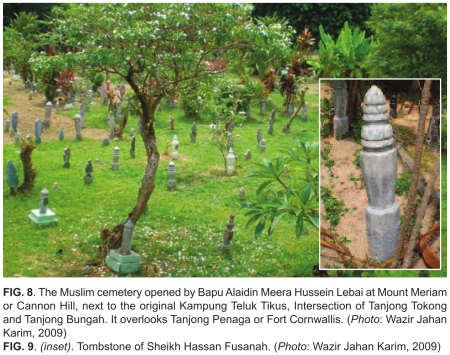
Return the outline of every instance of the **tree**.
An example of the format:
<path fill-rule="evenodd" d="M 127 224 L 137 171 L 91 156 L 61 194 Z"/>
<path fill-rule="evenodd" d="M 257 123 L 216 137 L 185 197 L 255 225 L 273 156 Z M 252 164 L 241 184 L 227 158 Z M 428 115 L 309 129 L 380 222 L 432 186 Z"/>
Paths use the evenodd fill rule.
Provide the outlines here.
<path fill-rule="evenodd" d="M 134 94 L 130 102 L 142 122 L 141 135 L 146 149 L 147 163 L 135 206 L 127 216 L 136 225 L 146 208 L 155 187 L 155 177 L 160 158 L 156 143 L 155 120 L 155 110 L 163 98 L 185 88 L 193 79 L 201 81 L 212 75 L 225 71 L 221 67 L 208 65 L 221 60 L 229 61 L 234 53 L 233 49 L 252 45 L 262 36 L 280 38 L 278 30 L 274 28 L 263 34 L 250 20 L 251 6 L 244 4 L 116 4 L 94 4 L 71 4 L 68 11 L 54 10 L 57 26 L 55 40 L 61 39 L 57 45 L 73 48 L 71 52 L 59 52 L 58 56 L 48 57 L 44 55 L 36 56 L 33 60 L 36 67 L 63 63 L 67 68 L 82 67 L 116 74 L 129 84 Z M 112 229 L 105 228 L 102 232 L 102 237 L 122 239 L 123 224 L 119 224 Z"/>

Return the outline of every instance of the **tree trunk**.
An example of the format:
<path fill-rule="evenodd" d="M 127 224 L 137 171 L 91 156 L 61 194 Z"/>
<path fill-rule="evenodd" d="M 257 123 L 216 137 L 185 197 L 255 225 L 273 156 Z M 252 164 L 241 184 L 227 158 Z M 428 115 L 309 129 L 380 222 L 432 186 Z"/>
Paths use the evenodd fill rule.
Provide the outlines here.
<path fill-rule="evenodd" d="M 33 163 L 31 157 L 33 150 L 37 147 L 34 145 L 29 143 L 24 139 L 22 139 L 22 143 L 20 157 L 23 165 L 24 177 L 24 182 L 17 190 L 18 193 L 23 193 L 29 191 L 31 191 L 34 186 L 34 182 L 36 175 L 36 171 L 33 166 Z"/>
<path fill-rule="evenodd" d="M 306 87 L 304 91 L 303 89 L 300 93 L 300 103 L 296 111 L 292 114 L 290 118 L 287 122 L 282 131 L 282 133 L 286 133 L 288 132 L 293 121 L 296 116 L 305 102 L 305 96 L 306 92 L 308 89 L 308 87 Z"/>
<path fill-rule="evenodd" d="M 411 267 L 414 249 L 417 239 L 419 231 L 420 223 L 422 222 L 429 199 L 438 174 L 440 169 L 440 157 L 437 157 L 434 168 L 430 177 L 429 182 L 427 187 L 415 221 L 413 229 L 411 233 L 407 251 L 406 252 L 403 263 L 403 269 L 407 269 Z"/>
<path fill-rule="evenodd" d="M 395 268 L 399 260 L 403 246 L 407 236 L 409 224 L 414 203 L 420 175 L 420 166 L 423 149 L 422 150 L 426 118 L 430 96 L 431 80 L 426 80 L 422 93 L 422 102 L 420 108 L 418 130 L 415 149 L 415 158 L 414 163 L 413 176 L 408 197 L 407 206 L 404 214 L 396 251 L 391 267 Z"/>

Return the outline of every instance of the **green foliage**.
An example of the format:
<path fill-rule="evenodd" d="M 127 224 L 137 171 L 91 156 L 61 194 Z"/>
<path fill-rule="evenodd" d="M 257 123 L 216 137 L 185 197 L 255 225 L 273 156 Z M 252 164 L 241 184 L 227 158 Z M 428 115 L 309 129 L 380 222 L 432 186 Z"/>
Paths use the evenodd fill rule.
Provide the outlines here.
<path fill-rule="evenodd" d="M 322 26 L 319 26 L 321 38 L 319 45 L 320 51 L 318 60 L 314 60 L 307 62 L 313 65 L 313 70 L 317 70 L 326 76 L 329 75 L 335 78 L 360 78 L 365 77 L 365 72 L 363 66 L 364 61 L 368 55 L 372 42 L 372 38 L 365 38 L 365 31 L 360 31 L 358 27 L 352 31 L 347 21 L 335 42 L 330 35 L 325 33 Z"/>
<path fill-rule="evenodd" d="M 329 100 L 328 98 L 324 98 L 323 100 L 322 98 L 320 120 L 321 128 L 320 132 L 321 134 L 321 138 L 327 138 L 332 133 L 333 125 L 334 109 L 334 105 L 333 101 Z"/>
<path fill-rule="evenodd" d="M 356 168 L 361 169 L 361 154 L 362 148 L 360 148 L 355 151 L 354 156 L 353 163 L 355 164 Z"/>
<path fill-rule="evenodd" d="M 105 74 L 104 74 L 100 72 L 89 71 L 85 71 L 84 74 L 84 76 L 90 80 L 92 84 L 92 88 L 93 92 L 97 92 L 101 86 L 105 81 Z"/>
<path fill-rule="evenodd" d="M 412 176 L 412 172 L 402 172 L 396 181 L 396 189 L 395 191 L 396 195 L 401 196 L 407 196 L 409 192 L 411 183 Z"/>
<path fill-rule="evenodd" d="M 375 4 L 371 18 L 368 23 L 375 33 L 375 44 L 371 47 L 370 54 L 365 62 L 371 77 L 404 78 L 443 78 L 442 89 L 445 96 L 447 87 L 447 5 L 443 3 L 416 3 L 412 4 L 400 3 Z"/>
<path fill-rule="evenodd" d="M 306 144 L 300 141 L 297 147 L 293 148 L 287 157 L 281 156 L 274 160 L 263 159 L 263 164 L 257 164 L 258 168 L 250 177 L 266 180 L 259 187 L 256 193 L 256 203 L 244 203 L 243 206 L 251 210 L 244 215 L 250 217 L 247 226 L 257 222 L 255 233 L 256 240 L 264 231 L 266 226 L 269 226 L 267 232 L 269 236 L 283 217 L 290 216 L 295 220 L 295 235 L 300 238 L 305 228 L 305 222 L 318 229 L 318 210 L 319 204 L 317 191 L 318 187 L 318 177 L 317 168 L 306 161 L 313 157 L 318 147 L 318 143 Z M 292 178 L 287 178 L 296 172 L 302 173 L 302 179 Z M 286 183 L 287 179 L 291 183 Z"/>
<path fill-rule="evenodd" d="M 325 219 L 330 221 L 330 229 L 333 231 L 340 222 L 341 218 L 348 210 L 345 206 L 344 201 L 336 199 L 333 194 L 332 190 L 326 187 L 322 186 L 321 189 L 321 198 L 326 212 Z"/>
<path fill-rule="evenodd" d="M 441 117 L 441 138 L 442 142 L 441 143 L 442 149 L 443 151 L 447 151 L 447 117 L 446 115 Z"/>

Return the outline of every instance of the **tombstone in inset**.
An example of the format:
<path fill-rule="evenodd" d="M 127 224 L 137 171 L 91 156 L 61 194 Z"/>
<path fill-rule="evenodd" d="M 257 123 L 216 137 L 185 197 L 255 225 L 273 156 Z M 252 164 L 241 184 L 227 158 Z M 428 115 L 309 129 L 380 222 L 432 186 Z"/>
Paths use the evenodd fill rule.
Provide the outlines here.
<path fill-rule="evenodd" d="M 227 164 L 227 173 L 228 175 L 232 175 L 234 172 L 234 167 L 235 159 L 236 159 L 234 154 L 233 153 L 233 149 L 231 148 L 230 147 L 229 152 L 226 158 Z"/>
<path fill-rule="evenodd" d="M 427 147 L 430 152 L 434 152 L 439 151 L 440 145 L 440 106 L 438 102 L 433 106 L 433 111 L 431 116 L 427 136 Z"/>
<path fill-rule="evenodd" d="M 130 154 L 132 158 L 135 158 L 135 147 L 136 137 L 133 137 L 131 143 Z"/>
<path fill-rule="evenodd" d="M 364 101 L 364 114 L 363 118 L 366 123 L 363 127 L 361 133 L 363 150 L 361 152 L 361 166 L 364 178 L 369 204 L 365 209 L 368 247 L 369 257 L 377 262 L 383 262 L 394 256 L 396 252 L 400 229 L 400 209 L 395 197 L 395 190 L 398 170 L 397 153 L 394 143 L 392 127 L 388 122 L 388 111 L 385 97 L 378 87 L 372 86 L 366 94 Z"/>
<path fill-rule="evenodd" d="M 52 104 L 49 100 L 46 104 L 45 108 L 44 125 L 47 127 L 49 127 L 51 123 Z"/>
<path fill-rule="evenodd" d="M 172 142 L 172 159 L 175 160 L 177 159 L 179 155 L 178 150 L 179 146 L 179 142 L 177 138 L 177 135 L 175 135 Z"/>
<path fill-rule="evenodd" d="M 306 102 L 305 102 L 302 107 L 301 110 L 302 115 L 302 119 L 303 121 L 307 121 L 307 109 Z"/>
<path fill-rule="evenodd" d="M 139 117 L 137 127 L 137 134 L 141 134 L 141 128 L 142 122 L 141 124 L 141 120 Z"/>
<path fill-rule="evenodd" d="M 82 141 L 81 122 L 81 116 L 78 114 L 76 114 L 74 119 L 76 132 L 76 140 Z"/>
<path fill-rule="evenodd" d="M 64 160 L 63 167 L 64 168 L 68 168 L 70 167 L 70 163 L 71 151 L 69 147 L 67 147 L 64 149 L 63 162 Z"/>
<path fill-rule="evenodd" d="M 5 132 L 9 132 L 10 128 L 10 120 L 8 119 L 6 119 L 5 124 Z"/>
<path fill-rule="evenodd" d="M 18 123 L 19 113 L 17 111 L 13 111 L 15 112 L 12 112 L 12 128 L 13 132 L 17 132 Z"/>
<path fill-rule="evenodd" d="M 334 138 L 339 139 L 343 138 L 349 131 L 349 119 L 347 115 L 348 97 L 346 86 L 346 82 L 343 80 L 334 80 L 334 86 L 333 95 L 335 110 L 335 115 L 333 120 L 334 132 Z"/>
<path fill-rule="evenodd" d="M 54 212 L 48 208 L 49 199 L 48 198 L 49 194 L 48 190 L 44 188 L 41 192 L 40 207 L 41 208 L 37 209 L 31 210 L 31 212 L 28 216 L 30 223 L 37 227 L 43 227 L 57 224 L 58 221 Z"/>
<path fill-rule="evenodd" d="M 258 145 L 257 143 L 257 148 L 260 148 L 260 145 L 263 138 L 262 130 L 263 129 L 259 128 L 257 134 L 257 139 Z"/>
<path fill-rule="evenodd" d="M 261 108 L 260 110 L 261 114 L 265 115 L 266 113 L 266 104 L 264 100 L 261 100 Z"/>
<path fill-rule="evenodd" d="M 390 107 L 390 117 L 395 118 L 397 118 L 397 97 L 394 93 L 391 97 L 389 105 Z"/>
<path fill-rule="evenodd" d="M 265 139 L 262 139 L 260 145 L 261 152 L 264 153 L 266 149 L 266 143 Z"/>
<path fill-rule="evenodd" d="M 134 137 L 134 130 L 135 129 L 131 128 L 129 134 L 130 137 Z"/>
<path fill-rule="evenodd" d="M 36 119 L 38 120 L 35 120 L 35 143 L 37 144 L 41 143 L 41 135 L 43 131 L 43 123 L 40 119 Z"/>
<path fill-rule="evenodd" d="M 228 151 L 232 148 L 234 148 L 234 139 L 232 135 L 229 135 L 228 139 L 227 140 L 227 151 Z"/>
<path fill-rule="evenodd" d="M 223 239 L 222 244 L 221 251 L 229 251 L 230 249 L 230 244 L 233 237 L 234 231 L 234 219 L 235 215 L 231 214 L 228 222 L 224 231 Z"/>
<path fill-rule="evenodd" d="M 175 130 L 174 125 L 175 120 L 174 119 L 172 115 L 171 114 L 169 121 L 169 130 Z"/>
<path fill-rule="evenodd" d="M 59 136 L 59 140 L 62 141 L 64 140 L 64 130 L 62 129 L 60 129 Z"/>
<path fill-rule="evenodd" d="M 109 254 L 105 260 L 106 264 L 109 268 L 115 272 L 120 273 L 131 273 L 138 272 L 141 268 L 141 264 L 140 255 L 132 251 L 131 247 L 134 225 L 130 219 L 125 222 L 124 226 L 122 243 L 120 251 L 114 250 L 110 250 Z"/>
<path fill-rule="evenodd" d="M 60 107 L 60 102 L 61 101 L 57 100 L 55 105 L 55 109 L 56 113 L 59 113 Z"/>
<path fill-rule="evenodd" d="M 250 150 L 247 150 L 245 154 L 244 155 L 245 159 L 247 160 L 251 160 L 252 155 Z"/>
<path fill-rule="evenodd" d="M 93 181 L 93 167 L 91 161 L 92 160 L 88 160 L 86 165 L 85 168 L 85 174 L 83 179 L 86 185 L 87 184 L 91 184 Z"/>
<path fill-rule="evenodd" d="M 109 146 L 110 143 L 108 138 L 103 138 L 101 145 L 101 147 Z"/>
<path fill-rule="evenodd" d="M 83 103 L 80 103 L 79 107 L 79 111 L 78 113 L 80 116 L 81 129 L 84 129 L 86 127 L 85 120 L 85 107 Z"/>
<path fill-rule="evenodd" d="M 240 200 L 244 200 L 246 195 L 246 192 L 244 187 L 242 187 L 239 191 L 239 198 Z"/>
<path fill-rule="evenodd" d="M 172 190 L 176 188 L 176 174 L 175 165 L 173 161 L 172 160 L 169 164 L 168 173 L 168 188 Z"/>
<path fill-rule="evenodd" d="M 7 183 L 10 188 L 11 191 L 18 187 L 19 182 L 16 169 L 12 161 L 13 160 L 8 160 L 7 167 Z"/>
<path fill-rule="evenodd" d="M 30 91 L 28 97 L 29 100 L 32 100 L 33 93 L 34 92 Z"/>
<path fill-rule="evenodd" d="M 194 121 L 191 127 L 191 129 L 190 138 L 192 143 L 196 143 L 197 133 L 197 127 L 195 122 Z"/>
<path fill-rule="evenodd" d="M 114 116 L 110 113 L 110 115 L 108 119 L 109 134 L 109 138 L 111 139 L 114 138 L 115 134 L 115 120 Z"/>
<path fill-rule="evenodd" d="M 19 132 L 17 132 L 15 136 L 15 144 L 18 144 L 20 141 L 21 137 L 21 133 Z"/>
<path fill-rule="evenodd" d="M 114 149 L 113 156 L 112 170 L 118 170 L 119 168 L 119 159 L 120 149 L 117 145 Z"/>

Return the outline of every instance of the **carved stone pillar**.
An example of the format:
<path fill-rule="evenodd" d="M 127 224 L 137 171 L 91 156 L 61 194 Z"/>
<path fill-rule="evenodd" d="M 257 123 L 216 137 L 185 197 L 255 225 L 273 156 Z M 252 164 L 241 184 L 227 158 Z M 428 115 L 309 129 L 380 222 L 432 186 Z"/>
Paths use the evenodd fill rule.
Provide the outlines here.
<path fill-rule="evenodd" d="M 349 118 L 347 115 L 348 99 L 348 95 L 346 87 L 346 82 L 343 80 L 335 80 L 334 83 L 333 97 L 334 101 L 334 107 L 335 115 L 333 120 L 334 130 L 334 136 L 336 139 L 340 139 L 344 137 L 348 133 L 349 129 Z"/>

